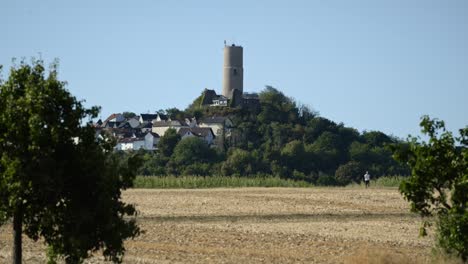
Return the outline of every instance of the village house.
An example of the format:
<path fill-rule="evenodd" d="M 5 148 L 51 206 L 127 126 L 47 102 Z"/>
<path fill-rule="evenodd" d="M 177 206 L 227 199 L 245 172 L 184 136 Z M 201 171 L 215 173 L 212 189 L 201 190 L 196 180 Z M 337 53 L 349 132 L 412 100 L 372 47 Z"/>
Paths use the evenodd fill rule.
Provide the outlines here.
<path fill-rule="evenodd" d="M 121 150 L 125 151 L 132 150 L 136 150 L 144 148 L 145 144 L 145 142 L 144 138 L 136 138 L 130 137 L 132 138 L 122 138 L 118 139 L 117 144 L 115 147 L 115 150 Z"/>
<path fill-rule="evenodd" d="M 198 122 L 197 118 L 186 118 L 183 120 L 172 120 L 166 116 L 161 114 L 143 114 L 130 118 L 125 118 L 120 114 L 112 114 L 103 122 L 95 123 L 96 131 L 104 131 L 115 137 L 117 140 L 116 150 L 136 150 L 140 149 L 151 150 L 156 150 L 161 136 L 165 134 L 168 129 L 175 129 L 182 138 L 191 137 L 197 137 L 202 139 L 210 145 L 213 145 L 216 138 L 223 139 L 230 135 L 230 131 L 233 126 L 231 119 L 227 117 L 218 117 L 216 116 L 202 119 Z"/>
<path fill-rule="evenodd" d="M 122 150 L 126 151 L 131 150 L 137 150 L 141 149 L 150 150 L 155 150 L 157 147 L 158 142 L 159 144 L 159 138 L 160 138 L 158 134 L 150 132 L 147 132 L 146 135 L 141 134 L 137 135 L 134 134 L 130 137 L 124 137 L 120 138 L 117 140 L 117 144 L 115 147 L 116 150 Z"/>
<path fill-rule="evenodd" d="M 152 132 L 156 133 L 162 136 L 163 135 L 164 135 L 167 130 L 171 128 L 175 129 L 177 131 L 182 128 L 189 127 L 184 121 L 174 120 L 172 120 L 168 119 L 167 121 L 161 120 L 163 121 L 153 121 L 152 124 Z"/>
<path fill-rule="evenodd" d="M 142 123 L 136 128 L 138 129 L 143 133 L 145 133 L 151 131 L 152 131 L 152 123 L 150 122 L 145 122 L 147 123 Z"/>
<path fill-rule="evenodd" d="M 214 133 L 217 137 L 222 135 L 226 136 L 230 135 L 231 128 L 233 127 L 233 123 L 231 119 L 227 117 L 222 117 L 212 116 L 214 117 L 210 117 L 202 119 L 201 119 L 198 125 L 200 128 L 207 127 L 211 128 Z"/>
<path fill-rule="evenodd" d="M 212 100 L 212 104 L 209 106 L 227 106 L 228 104 L 228 98 L 224 97 L 226 96 L 220 95 L 216 95 Z"/>
<path fill-rule="evenodd" d="M 193 118 L 185 118 L 185 123 L 186 123 L 188 127 L 198 127 L 197 119 L 195 117 Z"/>
<path fill-rule="evenodd" d="M 126 121 L 130 126 L 130 127 L 135 129 L 136 128 L 141 124 L 139 120 L 139 117 L 137 116 L 130 118 L 127 120 Z"/>
<path fill-rule="evenodd" d="M 184 128 L 180 128 L 178 132 L 178 133 L 181 137 L 183 139 L 187 137 L 197 137 L 203 140 L 209 145 L 213 144 L 213 142 L 216 136 L 214 134 L 211 128 L 207 127 L 202 127 L 204 128 L 198 127 L 189 128 L 191 127 L 186 127 Z"/>
<path fill-rule="evenodd" d="M 141 123 L 151 122 L 157 118 L 158 116 L 158 114 L 140 114 L 139 121 Z"/>

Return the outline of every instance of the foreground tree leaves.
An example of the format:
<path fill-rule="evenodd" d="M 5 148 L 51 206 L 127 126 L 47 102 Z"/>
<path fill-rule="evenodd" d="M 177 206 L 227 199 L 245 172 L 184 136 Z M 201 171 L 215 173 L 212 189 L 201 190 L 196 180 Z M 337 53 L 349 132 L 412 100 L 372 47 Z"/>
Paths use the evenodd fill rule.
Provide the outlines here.
<path fill-rule="evenodd" d="M 12 217 L 14 229 L 14 246 L 13 263 L 21 263 L 21 232 L 35 240 L 42 237 L 49 247 L 48 256 L 52 263 L 59 257 L 64 257 L 67 263 L 80 263 L 93 252 L 101 249 L 106 259 L 121 263 L 124 252 L 123 240 L 137 236 L 140 232 L 135 221 L 136 211 L 134 206 L 121 202 L 121 191 L 131 186 L 140 161 L 137 157 L 131 156 L 123 161 L 115 157 L 113 151 L 114 142 L 104 135 L 97 137 L 94 128 L 84 122 L 96 117 L 99 111 L 98 107 L 86 108 L 64 88 L 66 83 L 58 80 L 57 63 L 53 63 L 47 77 L 42 60 L 33 60 L 30 65 L 24 62 L 12 67 L 8 79 L 0 82 L 0 225 Z"/>
<path fill-rule="evenodd" d="M 410 201 L 412 211 L 419 213 L 423 216 L 437 216 L 438 244 L 449 253 L 455 253 L 465 261 L 468 257 L 468 150 L 468 127 L 460 130 L 460 137 L 453 137 L 452 133 L 446 131 L 444 122 L 424 116 L 421 122 L 422 132 L 429 137 L 428 142 L 420 141 L 416 138 L 411 138 L 407 144 L 394 147 L 394 156 L 397 160 L 407 163 L 411 169 L 411 177 L 401 183 L 400 190 L 406 199 Z M 421 234 L 425 234 L 424 229 Z"/>

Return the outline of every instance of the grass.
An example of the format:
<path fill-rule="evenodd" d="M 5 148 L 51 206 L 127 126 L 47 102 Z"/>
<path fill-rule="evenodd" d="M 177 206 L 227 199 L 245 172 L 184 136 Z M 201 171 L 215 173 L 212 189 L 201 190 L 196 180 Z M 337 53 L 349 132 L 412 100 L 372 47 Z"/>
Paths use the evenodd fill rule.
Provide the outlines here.
<path fill-rule="evenodd" d="M 402 176 L 384 176 L 379 178 L 371 180 L 370 185 L 371 188 L 375 187 L 379 188 L 386 187 L 399 187 L 401 183 L 406 177 Z M 353 183 L 347 186 L 349 187 L 364 187 L 365 186 L 363 182 L 359 183 L 360 184 L 354 183 Z"/>
<path fill-rule="evenodd" d="M 181 188 L 183 189 L 206 188 L 217 188 L 224 187 L 228 188 L 245 187 L 312 187 L 313 184 L 303 181 L 298 181 L 283 179 L 276 177 L 238 177 L 216 176 L 205 177 L 197 176 L 182 176 L 178 177 L 174 176 L 137 176 L 134 182 L 134 188 L 146 188 L 169 189 Z"/>
<path fill-rule="evenodd" d="M 360 248 L 354 255 L 346 257 L 344 260 L 344 264 L 421 264 L 425 263 L 434 264 L 463 264 L 463 261 L 459 258 L 447 254 L 437 249 L 433 249 L 432 253 L 427 256 L 411 257 L 404 253 L 393 250 L 385 249 L 370 250 L 369 248 Z"/>
<path fill-rule="evenodd" d="M 134 182 L 134 188 L 141 188 L 173 189 L 180 188 L 184 189 L 207 188 L 218 188 L 223 187 L 227 188 L 246 187 L 313 187 L 314 185 L 310 182 L 290 180 L 272 176 L 244 177 L 212 176 L 207 177 L 197 176 L 138 176 Z M 385 176 L 371 181 L 371 188 L 394 187 L 398 187 L 404 178 L 401 176 Z M 358 184 L 354 183 L 347 186 L 349 187 L 360 187 L 365 188 L 363 183 Z"/>

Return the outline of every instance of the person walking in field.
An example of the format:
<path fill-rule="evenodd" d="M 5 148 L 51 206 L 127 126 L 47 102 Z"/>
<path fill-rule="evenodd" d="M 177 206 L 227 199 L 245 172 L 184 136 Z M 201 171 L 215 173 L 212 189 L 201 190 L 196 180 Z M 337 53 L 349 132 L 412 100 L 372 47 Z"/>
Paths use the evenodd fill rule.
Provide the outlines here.
<path fill-rule="evenodd" d="M 367 170 L 364 176 L 365 186 L 366 188 L 369 187 L 370 181 L 370 175 Z"/>

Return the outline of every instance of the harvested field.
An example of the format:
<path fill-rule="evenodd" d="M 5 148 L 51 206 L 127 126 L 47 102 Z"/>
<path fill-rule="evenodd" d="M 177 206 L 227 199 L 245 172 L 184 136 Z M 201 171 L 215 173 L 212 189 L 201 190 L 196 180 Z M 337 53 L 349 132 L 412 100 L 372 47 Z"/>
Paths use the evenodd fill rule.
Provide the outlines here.
<path fill-rule="evenodd" d="M 326 188 L 240 188 L 235 189 L 160 190 L 148 189 L 137 189 L 126 191 L 124 197 L 125 201 L 136 204 L 140 212 L 139 221 L 141 228 L 147 232 L 135 240 L 126 242 L 127 252 L 124 263 L 359 263 L 370 260 L 370 263 L 428 263 L 433 241 L 433 237 L 419 238 L 418 231 L 420 220 L 417 216 L 408 212 L 408 206 L 396 189 Z M 34 243 L 25 238 L 24 245 L 24 263 L 43 263 L 45 258 L 44 247 L 40 242 Z M 11 238 L 10 225 L 0 227 L 0 263 L 10 263 Z M 102 263 L 101 257 L 89 259 L 88 263 Z"/>

